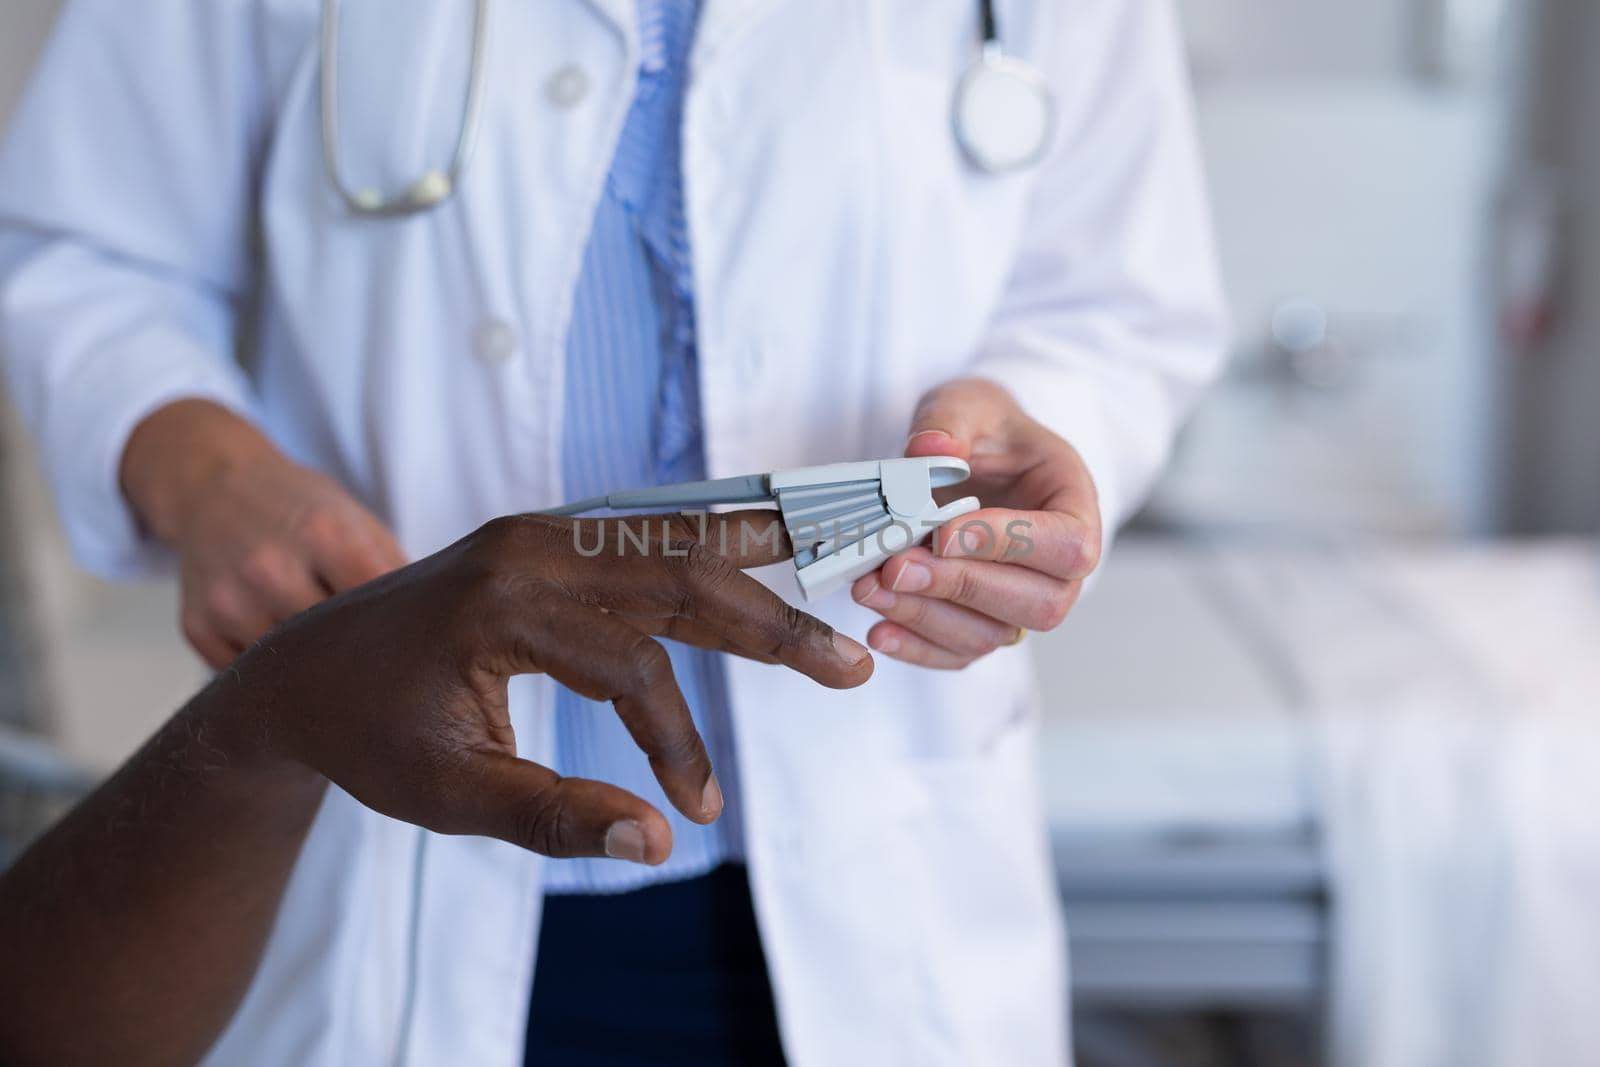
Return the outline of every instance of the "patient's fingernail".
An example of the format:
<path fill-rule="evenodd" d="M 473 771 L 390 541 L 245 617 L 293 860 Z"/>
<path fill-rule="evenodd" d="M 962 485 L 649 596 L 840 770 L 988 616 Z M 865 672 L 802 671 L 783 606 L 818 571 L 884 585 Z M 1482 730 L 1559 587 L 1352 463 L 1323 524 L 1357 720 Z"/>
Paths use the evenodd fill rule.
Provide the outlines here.
<path fill-rule="evenodd" d="M 624 820 L 612 824 L 607 831 L 604 840 L 605 853 L 609 857 L 637 863 L 645 863 L 646 840 L 642 827 L 635 820 Z"/>
<path fill-rule="evenodd" d="M 892 592 L 919 592 L 927 589 L 932 583 L 931 571 L 926 566 L 916 563 L 905 563 L 891 586 Z"/>
<path fill-rule="evenodd" d="M 840 658 L 848 665 L 853 666 L 858 664 L 869 655 L 869 650 L 859 643 L 839 632 L 835 631 L 832 638 L 833 647 Z"/>
<path fill-rule="evenodd" d="M 701 814 L 713 818 L 721 814 L 724 804 L 724 799 L 716 774 L 712 773 L 703 787 L 701 806 Z"/>

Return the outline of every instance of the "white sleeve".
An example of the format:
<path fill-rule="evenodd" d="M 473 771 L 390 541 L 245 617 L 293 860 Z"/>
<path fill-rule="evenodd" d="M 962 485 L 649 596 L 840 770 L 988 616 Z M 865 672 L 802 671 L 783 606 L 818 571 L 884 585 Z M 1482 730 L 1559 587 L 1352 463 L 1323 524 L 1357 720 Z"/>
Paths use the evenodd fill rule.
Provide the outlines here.
<path fill-rule="evenodd" d="M 1135 511 L 1168 456 L 1173 436 L 1196 396 L 1221 370 L 1227 329 L 1180 38 L 1170 0 L 1078 0 L 1063 19 L 1049 74 L 1057 96 L 1059 127 L 1035 191 L 1020 256 L 973 371 L 1008 387 L 1025 409 L 1071 442 L 1081 452 L 1099 488 L 1107 535 Z"/>
<path fill-rule="evenodd" d="M 69 0 L 0 153 L 0 348 L 14 401 L 36 437 L 74 550 L 83 565 L 104 576 L 124 576 L 148 569 L 161 558 L 122 498 L 117 475 L 126 439 L 142 417 L 175 398 L 204 397 L 247 414 L 251 391 L 234 357 L 237 311 L 250 289 L 254 174 L 265 134 L 254 5 L 244 0 Z"/>

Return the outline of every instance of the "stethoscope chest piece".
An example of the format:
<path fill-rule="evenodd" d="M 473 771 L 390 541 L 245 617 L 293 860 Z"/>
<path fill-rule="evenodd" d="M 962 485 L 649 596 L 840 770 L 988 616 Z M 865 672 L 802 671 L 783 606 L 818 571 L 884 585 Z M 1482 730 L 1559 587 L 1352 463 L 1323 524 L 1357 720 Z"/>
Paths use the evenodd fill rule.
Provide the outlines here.
<path fill-rule="evenodd" d="M 952 117 L 956 139 L 971 162 L 984 171 L 997 174 L 1024 169 L 1039 163 L 1048 148 L 1055 121 L 1053 94 L 1041 73 L 1028 63 L 1005 54 L 995 43 L 989 42 L 963 76 L 957 88 Z"/>

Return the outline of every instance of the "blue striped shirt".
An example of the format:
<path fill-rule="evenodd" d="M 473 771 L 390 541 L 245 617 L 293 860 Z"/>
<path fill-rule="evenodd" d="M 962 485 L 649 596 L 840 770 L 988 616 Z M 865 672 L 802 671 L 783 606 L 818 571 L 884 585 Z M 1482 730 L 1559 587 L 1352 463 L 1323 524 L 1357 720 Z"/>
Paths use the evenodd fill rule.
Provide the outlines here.
<path fill-rule="evenodd" d="M 568 343 L 563 469 L 567 499 L 597 496 L 619 489 L 706 477 L 700 423 L 691 260 L 684 211 L 679 137 L 689 54 L 699 7 L 699 0 L 638 0 L 642 57 L 639 83 L 589 235 Z M 660 881 L 696 876 L 742 854 L 739 794 L 725 680 L 719 655 L 667 642 L 675 674 L 708 746 L 726 800 L 723 816 L 710 828 L 693 824 L 670 807 L 642 755 L 611 707 L 559 688 L 556 704 L 556 768 L 560 773 L 612 782 L 654 803 L 671 822 L 675 848 L 666 863 L 654 869 L 606 859 L 567 860 L 546 865 L 546 890 L 552 893 L 618 892 Z"/>

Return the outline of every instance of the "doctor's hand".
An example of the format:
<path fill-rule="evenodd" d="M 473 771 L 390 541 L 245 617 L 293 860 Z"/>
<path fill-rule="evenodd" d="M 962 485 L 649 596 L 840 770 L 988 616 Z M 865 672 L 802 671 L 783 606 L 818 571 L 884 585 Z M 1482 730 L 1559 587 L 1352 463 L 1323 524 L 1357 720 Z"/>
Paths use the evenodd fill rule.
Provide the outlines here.
<path fill-rule="evenodd" d="M 606 856 L 657 865 L 672 851 L 672 832 L 661 812 L 634 794 L 602 782 L 567 777 L 517 757 L 506 683 L 512 675 L 541 672 L 590 699 L 611 701 L 674 806 L 695 823 L 713 822 L 724 802 L 710 759 L 657 635 L 786 666 L 826 686 L 845 689 L 865 683 L 874 668 L 868 649 L 786 603 L 739 569 L 774 562 L 772 537 L 746 551 L 743 522 L 771 527 L 770 510 L 708 517 L 704 526 L 679 516 L 576 520 L 526 516 L 497 520 L 434 556 L 315 607 L 257 643 L 213 684 L 243 718 L 255 749 L 313 770 L 383 814 L 442 833 L 493 836 L 552 857 Z"/>
<path fill-rule="evenodd" d="M 1019 642 L 1027 630 L 1049 631 L 1060 624 L 1071 610 L 1084 580 L 1097 566 L 1102 530 L 1094 483 L 1080 456 L 1066 441 L 1025 414 L 1006 389 L 983 379 L 951 381 L 927 393 L 915 414 L 906 456 L 954 455 L 970 462 L 972 479 L 938 494 L 940 502 L 976 494 L 984 508 L 940 527 L 927 547 L 908 549 L 853 585 L 853 598 L 885 617 L 869 631 L 868 644 L 893 658 L 933 668 L 959 669 L 1003 646 Z"/>
<path fill-rule="evenodd" d="M 137 426 L 124 451 L 121 476 L 124 493 L 149 530 L 179 555 L 181 580 L 181 626 L 186 639 L 211 667 L 223 667 L 274 625 L 328 597 L 405 565 L 405 556 L 385 526 L 333 480 L 289 461 L 253 425 L 207 400 L 182 400 L 159 409 Z"/>

